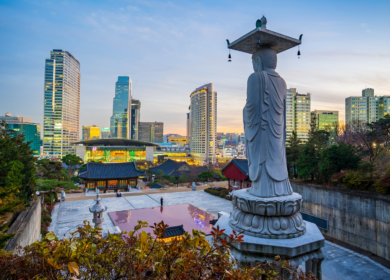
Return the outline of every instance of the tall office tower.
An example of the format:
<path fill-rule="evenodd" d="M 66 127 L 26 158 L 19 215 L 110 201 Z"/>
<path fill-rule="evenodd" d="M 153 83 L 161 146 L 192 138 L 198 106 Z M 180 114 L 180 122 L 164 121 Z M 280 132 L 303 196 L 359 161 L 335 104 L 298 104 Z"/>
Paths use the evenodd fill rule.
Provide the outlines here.
<path fill-rule="evenodd" d="M 79 141 L 79 127 L 80 105 L 80 63 L 73 55 L 66 51 L 55 49 L 50 52 L 50 58 L 46 59 L 45 66 L 44 110 L 43 137 L 43 153 L 50 156 L 62 157 L 71 153 L 75 153 L 75 147 L 73 143 Z"/>
<path fill-rule="evenodd" d="M 131 135 L 131 126 L 129 123 L 131 120 L 131 104 L 132 96 L 131 83 L 131 79 L 127 76 L 119 76 L 116 85 L 115 92 L 115 96 L 113 100 L 113 114 L 110 121 L 110 128 L 111 138 L 119 138 L 130 139 Z"/>
<path fill-rule="evenodd" d="M 110 137 L 110 128 L 103 128 L 102 126 L 101 131 L 101 139 L 109 139 Z"/>
<path fill-rule="evenodd" d="M 155 143 L 163 143 L 164 139 L 163 131 L 163 127 L 164 123 L 162 122 L 139 122 L 138 138 L 140 138 L 137 140 Z"/>
<path fill-rule="evenodd" d="M 345 108 L 346 124 L 350 126 L 355 123 L 369 123 L 374 122 L 385 116 L 385 115 L 390 113 L 390 96 L 374 96 L 374 89 L 370 88 L 362 89 L 362 96 L 352 96 L 345 99 Z"/>
<path fill-rule="evenodd" d="M 32 123 L 32 119 L 23 117 L 15 116 L 17 117 L 12 117 L 10 113 L 6 113 L 5 116 L 0 116 L 0 123 L 4 121 L 8 126 L 8 128 L 13 130 L 16 135 L 21 134 L 25 135 L 25 142 L 31 142 L 30 146 L 33 151 L 34 155 L 40 155 L 40 148 L 41 142 L 40 138 L 41 130 L 41 126 L 36 123 Z"/>
<path fill-rule="evenodd" d="M 134 140 L 138 140 L 138 134 L 140 118 L 140 112 L 141 104 L 139 100 L 132 99 L 131 108 L 131 139 Z"/>
<path fill-rule="evenodd" d="M 91 125 L 93 126 L 83 126 L 82 129 L 82 136 L 83 136 L 82 140 L 87 140 L 100 139 L 100 128 L 95 125 Z"/>
<path fill-rule="evenodd" d="M 316 124 L 318 130 L 323 130 L 328 131 L 328 132 L 337 130 L 338 126 L 339 117 L 338 116 L 338 111 L 315 110 L 311 112 L 311 119 L 315 118 Z"/>
<path fill-rule="evenodd" d="M 189 137 L 190 135 L 190 113 L 187 113 L 186 126 L 186 136 Z"/>
<path fill-rule="evenodd" d="M 216 161 L 216 142 L 217 120 L 217 92 L 214 91 L 214 87 L 212 83 L 209 83 L 194 90 L 190 95 L 191 104 L 190 107 L 190 144 L 191 154 L 195 157 L 194 161 L 198 164 L 209 163 Z"/>
<path fill-rule="evenodd" d="M 296 90 L 296 88 L 291 88 L 287 90 L 286 107 L 286 140 L 288 140 L 291 135 L 293 131 L 296 131 L 298 139 L 305 143 L 308 140 L 310 128 L 310 124 L 311 118 L 310 119 L 311 112 L 310 114 L 311 97 L 310 93 L 304 94 L 299 94 Z"/>

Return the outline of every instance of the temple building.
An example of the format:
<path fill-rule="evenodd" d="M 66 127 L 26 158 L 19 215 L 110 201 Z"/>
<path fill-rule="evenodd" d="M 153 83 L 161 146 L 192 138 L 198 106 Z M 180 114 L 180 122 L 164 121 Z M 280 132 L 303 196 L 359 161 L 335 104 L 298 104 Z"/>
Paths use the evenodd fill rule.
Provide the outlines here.
<path fill-rule="evenodd" d="M 235 158 L 232 160 L 221 170 L 223 175 L 228 179 L 228 187 L 231 191 L 235 185 L 238 185 L 239 189 L 245 188 L 249 188 L 251 185 L 251 180 L 249 179 L 248 162 L 246 159 L 239 159 Z"/>
<path fill-rule="evenodd" d="M 88 189 L 93 190 L 97 188 L 106 192 L 110 190 L 117 191 L 124 190 L 128 190 L 129 187 L 134 188 L 137 186 L 137 182 L 139 177 L 145 175 L 145 172 L 139 171 L 136 166 L 134 162 L 120 163 L 113 163 L 109 164 L 101 163 L 91 162 L 87 164 L 87 171 L 80 171 L 78 177 L 84 180 Z"/>

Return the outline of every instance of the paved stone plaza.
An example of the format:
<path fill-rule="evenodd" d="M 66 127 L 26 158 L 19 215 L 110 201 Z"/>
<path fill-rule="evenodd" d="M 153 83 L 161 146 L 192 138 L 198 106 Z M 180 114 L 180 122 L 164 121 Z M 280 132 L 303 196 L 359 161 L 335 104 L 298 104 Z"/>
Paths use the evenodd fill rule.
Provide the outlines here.
<path fill-rule="evenodd" d="M 103 232 L 114 232 L 114 225 L 107 212 L 160 206 L 160 198 L 163 197 L 164 201 L 164 205 L 172 205 L 184 203 L 189 203 L 201 209 L 209 212 L 215 214 L 219 211 L 224 211 L 228 213 L 232 212 L 232 206 L 230 201 L 211 195 L 203 191 L 198 191 L 194 192 L 184 192 L 153 194 L 146 195 L 108 198 L 102 197 L 101 204 L 109 208 L 104 214 Z M 325 258 L 322 265 L 323 279 L 390 279 L 390 270 L 368 258 L 327 241 L 323 251 Z M 88 200 L 64 202 L 56 205 L 52 214 L 52 222 L 49 230 L 55 232 L 57 236 L 61 238 L 69 236 L 70 232 L 75 231 L 78 225 L 82 224 L 85 219 L 92 223 L 92 215 L 88 210 L 96 202 L 90 199 Z"/>

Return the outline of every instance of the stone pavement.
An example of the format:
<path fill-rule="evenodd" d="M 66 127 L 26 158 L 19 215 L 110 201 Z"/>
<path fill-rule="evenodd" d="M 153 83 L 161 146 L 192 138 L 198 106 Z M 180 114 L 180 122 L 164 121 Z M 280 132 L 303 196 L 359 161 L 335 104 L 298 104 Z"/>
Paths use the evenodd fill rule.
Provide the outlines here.
<path fill-rule="evenodd" d="M 107 212 L 152 207 L 158 207 L 160 204 L 160 198 L 163 197 L 164 201 L 164 205 L 172 205 L 176 204 L 189 203 L 201 209 L 214 214 L 220 211 L 224 211 L 228 213 L 232 212 L 232 206 L 230 201 L 211 195 L 203 191 L 187 191 L 183 192 L 173 192 L 153 193 L 145 195 L 128 196 L 120 197 L 102 197 L 101 204 L 109 208 L 104 214 L 103 232 L 114 232 L 114 226 Z M 324 280 L 333 279 L 384 279 L 390 279 L 390 270 L 375 262 L 369 258 L 327 241 L 323 251 L 325 258 L 322 265 L 323 277 Z M 92 215 L 88 210 L 95 202 L 91 199 L 77 201 L 69 201 L 57 203 L 52 214 L 52 222 L 49 231 L 54 231 L 59 238 L 68 237 L 70 232 L 76 231 L 78 225 L 82 224 L 85 219 L 92 223 Z"/>

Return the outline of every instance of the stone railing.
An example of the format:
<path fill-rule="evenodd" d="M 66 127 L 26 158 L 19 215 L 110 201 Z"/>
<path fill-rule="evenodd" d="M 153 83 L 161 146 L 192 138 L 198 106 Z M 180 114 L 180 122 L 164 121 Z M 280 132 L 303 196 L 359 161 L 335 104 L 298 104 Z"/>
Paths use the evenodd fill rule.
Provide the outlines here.
<path fill-rule="evenodd" d="M 323 234 L 330 237 L 347 243 L 373 253 L 390 261 L 390 196 L 385 196 L 373 193 L 358 191 L 354 191 L 308 184 L 291 182 L 294 191 L 302 195 L 303 199 L 303 207 L 300 211 L 323 218 L 328 220 L 329 226 L 328 230 L 322 230 Z"/>
<path fill-rule="evenodd" d="M 39 239 L 41 230 L 41 204 L 39 199 L 33 203 L 31 207 L 20 213 L 15 222 L 11 226 L 7 233 L 10 234 L 16 234 L 7 244 L 5 248 L 6 251 L 13 251 L 19 246 L 24 247 L 31 244 Z"/>

